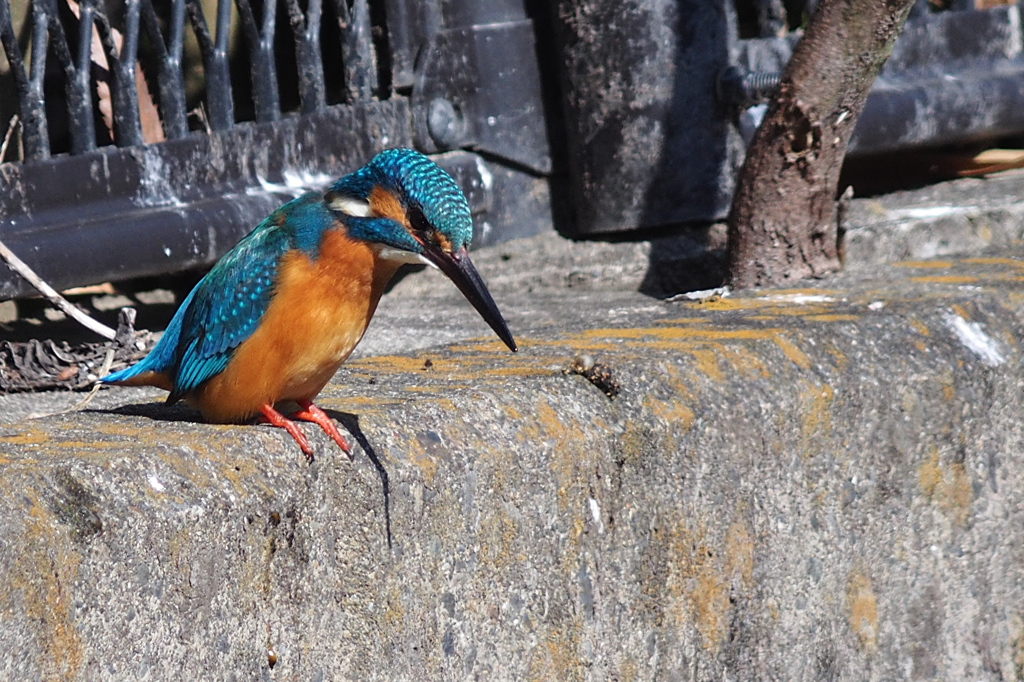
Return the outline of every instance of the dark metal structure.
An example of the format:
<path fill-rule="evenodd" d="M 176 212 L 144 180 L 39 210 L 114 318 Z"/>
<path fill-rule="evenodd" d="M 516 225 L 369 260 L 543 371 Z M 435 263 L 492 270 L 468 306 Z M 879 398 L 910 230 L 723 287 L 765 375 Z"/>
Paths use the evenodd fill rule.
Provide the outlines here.
<path fill-rule="evenodd" d="M 553 210 L 582 235 L 718 220 L 727 213 L 745 139 L 758 120 L 758 102 L 768 96 L 814 3 L 809 0 L 714 0 L 686 4 L 670 0 L 356 0 L 0 0 L 0 238 L 57 288 L 207 266 L 290 194 L 318 186 L 360 165 L 382 147 L 413 146 L 434 156 L 464 184 L 476 217 L 478 245 L 526 235 L 551 227 Z M 961 143 L 1024 131 L 1024 62 L 1020 6 L 975 10 L 958 0 L 946 8 L 921 0 L 860 119 L 850 153 L 864 155 L 916 146 Z M 32 293 L 20 278 L 0 264 L 0 299 Z"/>
<path fill-rule="evenodd" d="M 551 170 L 532 23 L 521 1 L 489 2 L 486 10 L 471 9 L 475 3 L 341 0 L 0 0 L 0 39 L 7 62 L 0 62 L 0 134 L 11 131 L 0 166 L 0 238 L 54 286 L 64 287 L 200 267 L 213 262 L 283 200 L 357 167 L 385 147 L 415 146 L 431 154 L 463 183 L 477 219 L 477 245 L 534 233 L 552 225 L 547 176 Z M 0 299 L 32 293 L 27 284 L 0 264 Z"/>
<path fill-rule="evenodd" d="M 569 155 L 577 231 L 584 234 L 619 232 L 624 226 L 654 228 L 664 225 L 722 220 L 727 214 L 746 142 L 760 118 L 757 101 L 769 95 L 800 34 L 799 27 L 815 3 L 774 0 L 715 0 L 687 3 L 670 0 L 562 0 L 558 13 L 559 31 L 564 54 Z M 970 0 L 928 2 L 919 0 L 860 117 L 848 154 L 862 156 L 910 148 L 989 140 L 1024 131 L 1024 36 L 1019 3 L 978 10 Z"/>

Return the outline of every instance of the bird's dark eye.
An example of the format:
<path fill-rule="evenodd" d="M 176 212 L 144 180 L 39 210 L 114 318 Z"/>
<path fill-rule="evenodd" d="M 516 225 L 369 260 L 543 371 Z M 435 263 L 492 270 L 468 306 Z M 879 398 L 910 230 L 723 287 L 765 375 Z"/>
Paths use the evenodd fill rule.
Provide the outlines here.
<path fill-rule="evenodd" d="M 422 210 L 418 207 L 410 207 L 407 212 L 409 222 L 413 232 L 422 237 L 426 237 L 435 231 L 433 227 L 427 220 L 423 214 Z"/>

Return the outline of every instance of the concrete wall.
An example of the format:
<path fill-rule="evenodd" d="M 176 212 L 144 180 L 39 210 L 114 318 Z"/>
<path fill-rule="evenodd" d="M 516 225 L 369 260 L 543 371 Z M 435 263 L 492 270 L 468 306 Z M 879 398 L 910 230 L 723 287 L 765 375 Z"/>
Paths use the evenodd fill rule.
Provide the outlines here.
<path fill-rule="evenodd" d="M 406 355 L 363 358 L 347 365 L 318 402 L 341 419 L 359 446 L 351 463 L 321 434 L 310 429 L 318 459 L 309 466 L 286 434 L 271 428 L 195 424 L 192 413 L 152 402 L 156 394 L 125 389 L 105 392 L 101 409 L 0 425 L 0 679 L 487 680 L 1016 679 L 1024 675 L 1024 463 L 1020 337 L 1024 323 L 1024 261 L 1000 257 L 902 265 L 871 275 L 849 275 L 820 288 L 666 303 L 636 295 L 582 294 L 548 300 L 549 322 L 515 321 L 522 352 L 512 356 L 488 338 Z M 622 390 L 614 400 L 566 367 L 585 353 L 604 365 Z M 513 310 L 529 293 L 497 297 Z M 386 487 L 370 453 L 388 473 Z"/>

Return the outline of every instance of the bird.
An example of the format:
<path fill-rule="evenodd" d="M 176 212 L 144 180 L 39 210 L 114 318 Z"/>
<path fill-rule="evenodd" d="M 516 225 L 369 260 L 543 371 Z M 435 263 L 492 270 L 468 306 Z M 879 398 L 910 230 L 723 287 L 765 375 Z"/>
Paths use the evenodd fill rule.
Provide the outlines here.
<path fill-rule="evenodd" d="M 330 417 L 312 402 L 360 342 L 388 283 L 404 263 L 424 263 L 436 267 L 450 279 L 512 352 L 519 350 L 511 332 L 467 252 L 473 233 L 472 217 L 466 197 L 451 176 L 424 155 L 412 149 L 387 149 L 374 156 L 367 165 L 340 178 L 324 190 L 306 192 L 275 210 L 218 261 L 185 298 L 157 344 L 139 363 L 101 378 L 103 384 L 156 387 L 168 391 L 167 404 L 182 401 L 199 410 L 206 422 L 245 423 L 258 420 L 287 430 L 311 463 L 314 451 L 295 421 L 315 422 L 351 459 L 351 449 Z M 283 412 L 296 405 L 289 418 Z"/>

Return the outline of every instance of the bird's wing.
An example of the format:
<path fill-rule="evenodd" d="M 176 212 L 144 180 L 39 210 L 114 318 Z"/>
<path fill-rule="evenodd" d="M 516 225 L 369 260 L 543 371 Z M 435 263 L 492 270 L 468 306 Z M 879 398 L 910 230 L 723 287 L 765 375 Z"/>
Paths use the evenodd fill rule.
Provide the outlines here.
<path fill-rule="evenodd" d="M 271 300 L 279 261 L 290 247 L 290 237 L 273 215 L 257 227 L 222 259 L 195 287 L 190 306 L 184 315 L 177 348 L 172 390 L 167 402 L 174 402 L 223 370 L 227 365 L 234 349 L 248 338 L 256 329 Z"/>

